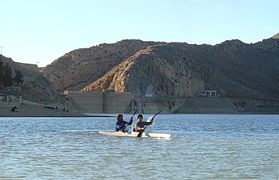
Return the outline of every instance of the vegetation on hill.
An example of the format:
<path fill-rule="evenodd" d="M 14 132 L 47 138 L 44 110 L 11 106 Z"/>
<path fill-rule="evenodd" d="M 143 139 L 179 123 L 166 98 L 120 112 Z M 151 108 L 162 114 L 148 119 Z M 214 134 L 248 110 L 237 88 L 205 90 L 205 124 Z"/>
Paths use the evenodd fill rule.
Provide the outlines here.
<path fill-rule="evenodd" d="M 23 84 L 24 81 L 22 73 L 18 70 L 14 71 L 9 64 L 5 63 L 3 63 L 2 59 L 2 55 L 0 55 L 0 88 L 10 87 L 10 86 L 14 85 L 18 86 Z"/>
<path fill-rule="evenodd" d="M 2 84 L 0 91 L 3 95 L 12 95 L 17 97 L 20 96 L 25 100 L 38 103 L 45 104 L 50 104 L 59 106 L 71 107 L 76 106 L 71 99 L 63 97 L 55 88 L 51 82 L 40 73 L 36 65 L 19 63 L 13 61 L 12 59 L 1 56 L 0 67 L 1 79 L 0 81 Z"/>

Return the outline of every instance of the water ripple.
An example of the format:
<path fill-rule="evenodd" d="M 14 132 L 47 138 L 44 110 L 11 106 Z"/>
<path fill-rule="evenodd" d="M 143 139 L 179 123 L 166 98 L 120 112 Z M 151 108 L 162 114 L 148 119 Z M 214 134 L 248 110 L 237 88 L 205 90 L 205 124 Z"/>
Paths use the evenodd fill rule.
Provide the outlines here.
<path fill-rule="evenodd" d="M 0 179 L 263 179 L 279 179 L 279 147 L 278 143 L 279 137 L 279 116 L 261 115 L 257 116 L 223 115 L 159 115 L 158 120 L 152 129 L 156 132 L 172 133 L 173 138 L 169 140 L 148 139 L 120 137 L 99 136 L 98 131 L 114 129 L 114 118 L 0 118 Z"/>

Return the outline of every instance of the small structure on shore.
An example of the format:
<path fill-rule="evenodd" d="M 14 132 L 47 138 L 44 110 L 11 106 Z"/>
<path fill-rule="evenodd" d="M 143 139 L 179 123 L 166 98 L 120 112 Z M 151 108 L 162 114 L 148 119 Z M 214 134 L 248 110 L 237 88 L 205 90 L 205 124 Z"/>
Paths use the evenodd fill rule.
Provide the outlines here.
<path fill-rule="evenodd" d="M 6 99 L 7 103 L 12 102 L 20 102 L 21 104 L 22 100 L 22 97 L 21 96 L 17 97 L 12 95 L 8 95 L 10 96 L 6 96 Z"/>
<path fill-rule="evenodd" d="M 204 97 L 216 97 L 217 95 L 217 91 L 215 90 L 206 90 L 202 91 L 200 95 Z"/>

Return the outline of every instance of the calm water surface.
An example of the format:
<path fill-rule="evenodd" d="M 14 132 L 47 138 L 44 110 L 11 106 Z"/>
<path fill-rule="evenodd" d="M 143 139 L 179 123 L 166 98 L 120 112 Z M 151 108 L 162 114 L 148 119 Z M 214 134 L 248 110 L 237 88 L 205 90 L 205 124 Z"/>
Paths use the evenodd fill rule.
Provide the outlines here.
<path fill-rule="evenodd" d="M 279 116 L 273 115 L 159 115 L 152 128 L 153 132 L 170 133 L 174 137 L 170 140 L 148 139 L 121 137 L 111 137 L 99 135 L 97 131 L 106 130 L 114 130 L 115 119 L 111 117 L 101 118 L 92 117 L 82 118 L 0 118 L 0 179 L 279 179 Z"/>

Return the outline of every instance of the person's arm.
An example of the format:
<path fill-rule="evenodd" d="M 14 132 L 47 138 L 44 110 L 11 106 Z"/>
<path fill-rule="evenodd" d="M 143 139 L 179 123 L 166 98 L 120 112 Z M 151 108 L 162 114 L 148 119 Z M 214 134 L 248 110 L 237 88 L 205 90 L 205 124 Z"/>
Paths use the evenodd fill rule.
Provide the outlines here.
<path fill-rule="evenodd" d="M 115 131 L 121 131 L 125 125 L 120 124 L 122 123 L 117 122 L 115 127 Z"/>
<path fill-rule="evenodd" d="M 137 131 L 141 131 L 146 129 L 144 128 L 137 127 Z"/>
<path fill-rule="evenodd" d="M 147 122 L 144 122 L 144 125 L 147 126 L 152 124 L 154 120 L 152 117 L 151 121 Z"/>
<path fill-rule="evenodd" d="M 120 127 L 119 123 L 116 123 L 115 131 L 120 131 Z"/>
<path fill-rule="evenodd" d="M 131 125 L 133 121 L 133 115 L 130 119 L 130 120 L 127 124 L 127 125 Z"/>
<path fill-rule="evenodd" d="M 139 131 L 144 130 L 144 128 L 139 127 L 137 123 L 136 123 L 134 127 L 134 128 L 136 132 Z"/>

